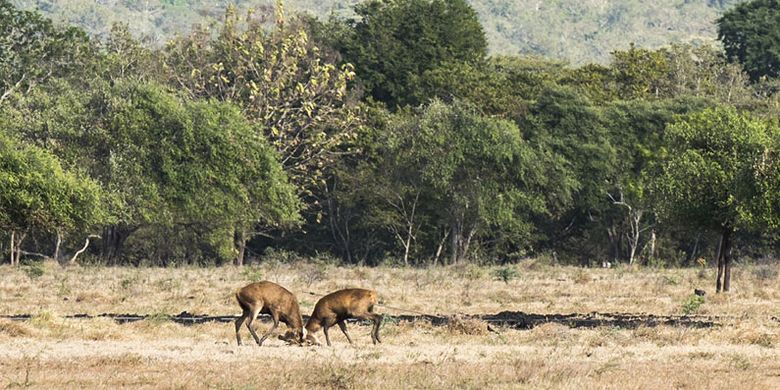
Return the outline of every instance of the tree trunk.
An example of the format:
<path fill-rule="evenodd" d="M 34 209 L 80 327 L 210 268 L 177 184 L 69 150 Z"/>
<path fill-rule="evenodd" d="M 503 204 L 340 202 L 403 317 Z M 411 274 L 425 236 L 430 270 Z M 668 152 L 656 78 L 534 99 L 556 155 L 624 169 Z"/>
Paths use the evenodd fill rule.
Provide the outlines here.
<path fill-rule="evenodd" d="M 338 221 L 342 218 L 339 207 L 329 194 L 327 187 L 325 188 L 327 199 L 328 211 L 328 220 L 332 237 L 333 237 L 334 241 L 340 244 L 342 252 L 342 259 L 346 261 L 347 264 L 352 264 L 351 247 L 348 221 L 344 221 L 345 228 L 343 233 Z"/>
<path fill-rule="evenodd" d="M 77 251 L 73 256 L 68 262 L 68 265 L 74 265 L 78 256 L 87 250 L 88 247 L 90 242 L 90 238 L 100 238 L 100 236 L 94 235 L 89 235 L 86 239 L 83 248 Z"/>
<path fill-rule="evenodd" d="M 475 235 L 477 229 L 474 227 L 475 228 L 471 228 L 467 236 L 466 237 L 465 241 L 461 247 L 461 252 L 459 256 L 462 260 L 463 259 L 467 258 L 472 240 L 474 235 Z"/>
<path fill-rule="evenodd" d="M 124 243 L 131 234 L 140 227 L 129 227 L 125 225 L 112 225 L 103 228 L 103 234 L 100 236 L 102 241 L 101 252 L 101 257 L 106 265 L 117 265 Z"/>
<path fill-rule="evenodd" d="M 717 273 L 716 286 L 716 293 L 721 293 L 721 280 L 723 275 L 724 265 L 723 261 L 722 252 L 724 241 L 725 231 L 719 239 L 716 251 L 716 260 L 718 269 Z"/>
<path fill-rule="evenodd" d="M 650 259 L 654 259 L 656 255 L 655 256 L 656 246 L 656 233 L 655 229 L 652 229 L 651 231 L 649 253 L 648 258 Z"/>
<path fill-rule="evenodd" d="M 697 233 L 693 248 L 689 259 L 689 265 L 691 261 L 695 263 L 697 254 L 698 252 L 700 237 L 701 233 Z"/>
<path fill-rule="evenodd" d="M 438 245 L 433 261 L 433 266 L 438 265 L 440 257 L 442 253 L 444 245 L 449 234 L 449 232 L 445 231 L 443 236 Z"/>
<path fill-rule="evenodd" d="M 728 292 L 730 289 L 731 260 L 732 244 L 732 234 L 731 230 L 727 230 L 724 234 L 724 240 L 722 252 L 723 261 L 724 265 L 724 271 L 723 292 Z"/>
<path fill-rule="evenodd" d="M 614 264 L 617 263 L 620 257 L 619 250 L 618 240 L 620 236 L 617 233 L 617 229 L 614 224 L 606 229 L 608 237 L 609 245 Z"/>
<path fill-rule="evenodd" d="M 237 255 L 235 259 L 235 266 L 243 266 L 244 264 L 247 236 L 245 228 L 237 228 L 234 232 L 234 238 L 235 244 L 238 250 Z"/>
<path fill-rule="evenodd" d="M 404 253 L 403 258 L 404 264 L 407 268 L 409 265 L 408 259 L 409 257 L 410 248 L 411 242 L 412 234 L 411 230 L 412 228 L 410 225 L 409 230 L 409 232 L 407 236 L 407 240 L 403 243 L 404 249 Z"/>
<path fill-rule="evenodd" d="M 462 240 L 462 235 L 460 223 L 461 222 L 457 221 L 453 223 L 451 229 L 451 257 L 450 264 L 456 264 L 459 260 L 459 247 Z"/>
<path fill-rule="evenodd" d="M 54 254 L 53 256 L 55 261 L 60 262 L 60 250 L 62 239 L 62 234 L 60 230 L 58 228 L 57 233 L 55 247 Z"/>
<path fill-rule="evenodd" d="M 22 244 L 26 237 L 27 233 L 28 232 L 24 232 L 19 234 L 14 245 L 14 249 L 15 253 L 14 257 L 15 259 L 15 263 L 17 266 L 20 264 L 20 260 L 22 252 Z"/>
<path fill-rule="evenodd" d="M 10 262 L 11 266 L 15 266 L 15 258 L 14 260 L 15 254 L 15 245 L 14 247 L 15 241 L 15 231 L 11 230 L 10 245 Z"/>

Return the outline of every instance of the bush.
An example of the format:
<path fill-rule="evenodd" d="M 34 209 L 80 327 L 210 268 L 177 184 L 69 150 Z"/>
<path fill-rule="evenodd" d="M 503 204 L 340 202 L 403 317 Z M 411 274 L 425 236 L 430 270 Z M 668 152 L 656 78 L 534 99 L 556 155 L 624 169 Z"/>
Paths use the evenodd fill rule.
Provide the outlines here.
<path fill-rule="evenodd" d="M 300 259 L 300 256 L 296 253 L 288 250 L 269 247 L 264 250 L 262 257 L 263 262 L 276 262 L 284 264 L 289 264 L 294 262 Z"/>
<path fill-rule="evenodd" d="M 684 315 L 689 315 L 698 312 L 701 307 L 705 301 L 704 297 L 696 295 L 690 295 L 687 299 L 682 306 L 682 310 Z"/>
<path fill-rule="evenodd" d="M 258 267 L 248 266 L 244 266 L 241 272 L 244 279 L 248 280 L 250 282 L 258 282 L 263 280 L 263 274 L 262 270 Z"/>
<path fill-rule="evenodd" d="M 31 263 L 22 267 L 24 273 L 32 280 L 36 279 L 44 275 L 44 269 L 42 263 Z"/>
<path fill-rule="evenodd" d="M 776 267 L 771 266 L 767 265 L 757 266 L 753 271 L 753 276 L 760 281 L 768 281 L 776 279 L 778 275 L 778 271 Z"/>
<path fill-rule="evenodd" d="M 311 261 L 313 262 L 300 263 L 299 268 L 300 272 L 298 276 L 298 279 L 309 288 L 315 283 L 323 280 L 327 278 L 327 263 L 320 261 Z"/>
<path fill-rule="evenodd" d="M 513 267 L 501 267 L 503 268 L 496 269 L 493 274 L 496 279 L 503 281 L 506 285 L 511 281 L 519 276 L 519 272 Z"/>

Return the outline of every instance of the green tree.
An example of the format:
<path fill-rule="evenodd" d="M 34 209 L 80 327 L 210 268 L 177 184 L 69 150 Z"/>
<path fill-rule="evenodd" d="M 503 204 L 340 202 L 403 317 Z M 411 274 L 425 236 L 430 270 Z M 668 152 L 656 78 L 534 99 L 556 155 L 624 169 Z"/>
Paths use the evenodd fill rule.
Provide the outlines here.
<path fill-rule="evenodd" d="M 756 81 L 765 76 L 772 77 L 780 76 L 780 3 L 776 0 L 753 0 L 739 5 L 728 11 L 717 21 L 719 38 L 723 43 L 725 51 L 730 58 L 738 61 L 742 64 L 752 80 Z"/>
<path fill-rule="evenodd" d="M 607 188 L 607 196 L 603 199 L 613 204 L 612 211 L 605 214 L 603 230 L 607 231 L 611 258 L 617 261 L 621 258 L 625 258 L 631 263 L 639 257 L 648 260 L 657 257 L 656 233 L 659 229 L 656 216 L 658 200 L 654 198 L 650 183 L 657 160 L 661 158 L 662 136 L 667 125 L 676 115 L 699 111 L 711 104 L 710 100 L 688 97 L 678 99 L 615 101 L 605 107 L 605 123 L 610 135 L 610 139 L 616 151 L 616 168 Z"/>
<path fill-rule="evenodd" d="M 713 230 L 719 233 L 717 291 L 729 291 L 730 283 L 731 256 L 734 232 L 739 230 L 776 229 L 780 224 L 780 164 L 777 153 L 780 136 L 777 126 L 741 113 L 732 108 L 717 108 L 706 110 L 679 118 L 667 127 L 664 140 L 667 150 L 660 166 L 660 172 L 655 184 L 664 201 L 661 205 L 664 215 L 677 221 Z"/>
<path fill-rule="evenodd" d="M 256 224 L 264 226 L 296 223 L 299 203 L 276 156 L 264 136 L 255 132 L 235 105 L 215 101 L 191 101 L 177 97 L 158 84 L 136 81 L 124 81 L 110 85 L 94 82 L 93 90 L 85 93 L 65 83 L 53 84 L 49 94 L 43 91 L 21 100 L 21 106 L 6 124 L 31 142 L 48 147 L 70 165 L 83 167 L 108 193 L 106 200 L 113 222 L 103 228 L 101 254 L 105 261 L 114 263 L 124 258 L 123 247 L 132 234 L 140 238 L 133 245 L 138 255 L 162 263 L 178 259 L 193 261 L 205 258 L 204 252 L 219 261 L 231 258 L 243 261 L 242 251 Z"/>
<path fill-rule="evenodd" d="M 37 85 L 53 77 L 60 77 L 82 70 L 94 50 L 83 30 L 76 27 L 59 28 L 48 19 L 35 12 L 18 10 L 8 0 L 0 0 L 0 104 L 15 92 L 27 92 Z"/>
<path fill-rule="evenodd" d="M 0 128 L 0 226 L 10 232 L 10 261 L 12 265 L 19 263 L 22 244 L 29 233 L 41 232 L 70 231 L 77 229 L 87 230 L 104 221 L 106 214 L 101 202 L 102 192 L 98 184 L 81 173 L 65 170 L 55 156 L 40 148 L 24 144 L 15 140 L 5 131 Z"/>
<path fill-rule="evenodd" d="M 642 98 L 652 96 L 659 97 L 662 91 L 668 88 L 665 84 L 670 69 L 667 59 L 663 52 L 637 48 L 632 44 L 628 51 L 613 51 L 613 60 L 611 65 L 621 98 L 625 99 Z"/>
<path fill-rule="evenodd" d="M 277 150 L 285 170 L 302 195 L 311 195 L 313 189 L 322 184 L 323 172 L 335 162 L 337 147 L 354 135 L 356 117 L 346 84 L 355 76 L 350 65 L 338 67 L 323 56 L 318 47 L 312 43 L 305 29 L 296 19 L 287 20 L 280 5 L 277 9 L 275 24 L 269 31 L 258 19 L 248 15 L 246 24 L 242 23 L 234 9 L 229 8 L 217 35 L 207 28 L 200 27 L 187 36 L 171 42 L 163 52 L 165 74 L 168 84 L 198 99 L 212 98 L 238 105 L 257 133 L 264 135 Z"/>
<path fill-rule="evenodd" d="M 487 43 L 476 13 L 465 0 L 371 0 L 355 6 L 356 19 L 333 22 L 323 30 L 325 34 L 332 33 L 332 37 L 321 37 L 343 55 L 344 62 L 353 64 L 360 80 L 372 98 L 384 102 L 392 109 L 405 105 L 418 106 L 434 96 L 425 94 L 426 73 L 446 64 L 469 63 L 475 64 L 483 60 L 487 53 Z"/>
<path fill-rule="evenodd" d="M 400 138 L 395 144 L 407 174 L 398 176 L 402 183 L 394 183 L 392 187 L 413 189 L 402 194 L 411 202 L 422 191 L 428 192 L 421 198 L 431 203 L 425 206 L 432 214 L 433 227 L 440 237 L 448 237 L 450 262 L 454 263 L 470 257 L 473 242 L 489 238 L 493 245 L 517 245 L 516 249 L 528 247 L 533 229 L 531 216 L 551 213 L 551 197 L 568 198 L 572 191 L 565 181 L 559 181 L 560 168 L 554 165 L 555 160 L 537 152 L 524 140 L 520 131 L 512 122 L 483 116 L 471 106 L 457 101 L 450 105 L 435 101 L 416 116 L 401 119 L 393 131 Z"/>

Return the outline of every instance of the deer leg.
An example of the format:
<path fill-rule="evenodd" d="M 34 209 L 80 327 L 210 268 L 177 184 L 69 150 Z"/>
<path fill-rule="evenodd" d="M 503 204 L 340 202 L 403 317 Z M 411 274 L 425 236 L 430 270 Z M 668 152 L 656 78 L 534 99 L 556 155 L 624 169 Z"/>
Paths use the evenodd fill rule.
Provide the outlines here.
<path fill-rule="evenodd" d="M 242 314 L 235 322 L 236 337 L 237 343 L 240 347 L 242 344 L 242 342 L 240 334 L 240 328 L 246 319 L 248 317 L 249 313 L 248 311 L 244 310 Z"/>
<path fill-rule="evenodd" d="M 379 335 L 379 331 L 383 317 L 381 314 L 372 313 L 371 318 L 374 322 L 374 326 L 372 330 L 372 340 L 374 344 L 381 343 L 381 340 Z"/>
<path fill-rule="evenodd" d="M 276 313 L 272 313 L 273 325 L 271 329 L 264 334 L 259 343 L 261 345 L 266 339 L 277 327 L 279 323 L 279 315 Z"/>
<path fill-rule="evenodd" d="M 331 340 L 330 342 L 328 331 L 330 324 L 324 324 L 323 327 L 323 332 L 325 336 L 327 344 L 330 348 L 331 344 Z"/>
<path fill-rule="evenodd" d="M 246 325 L 257 344 L 261 347 L 262 343 L 253 326 L 253 323 L 257 316 L 260 310 L 258 309 L 254 309 L 250 314 L 249 319 Z"/>
<path fill-rule="evenodd" d="M 338 325 L 341 330 L 346 337 L 350 344 L 353 344 L 353 342 L 350 337 L 347 331 L 347 328 L 344 320 L 341 321 L 337 322 Z"/>

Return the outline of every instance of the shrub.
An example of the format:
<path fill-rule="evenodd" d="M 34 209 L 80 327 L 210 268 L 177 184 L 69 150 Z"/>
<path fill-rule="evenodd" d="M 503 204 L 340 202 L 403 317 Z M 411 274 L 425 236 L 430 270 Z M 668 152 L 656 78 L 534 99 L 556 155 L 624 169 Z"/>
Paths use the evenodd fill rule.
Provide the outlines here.
<path fill-rule="evenodd" d="M 313 284 L 320 281 L 324 280 L 327 276 L 327 264 L 323 262 L 319 261 L 312 261 L 314 262 L 303 263 L 299 265 L 300 273 L 298 279 L 309 288 Z"/>
<path fill-rule="evenodd" d="M 262 260 L 266 262 L 278 262 L 284 264 L 289 264 L 294 262 L 299 259 L 300 256 L 294 252 L 283 249 L 278 249 L 271 247 L 267 247 L 263 253 Z"/>
<path fill-rule="evenodd" d="M 263 280 L 263 274 L 262 270 L 258 267 L 248 266 L 244 266 L 241 272 L 244 279 L 248 280 L 250 282 L 258 282 Z"/>
<path fill-rule="evenodd" d="M 32 280 L 36 279 L 44 275 L 44 269 L 42 263 L 31 263 L 24 266 L 23 270 L 28 277 Z"/>
<path fill-rule="evenodd" d="M 767 265 L 761 265 L 763 266 L 756 267 L 753 271 L 753 276 L 760 281 L 768 281 L 776 279 L 778 275 L 778 271 L 775 267 Z"/>
<path fill-rule="evenodd" d="M 683 303 L 682 308 L 683 314 L 686 315 L 693 314 L 699 311 L 700 307 L 704 304 L 705 300 L 704 297 L 696 295 L 692 295 L 687 298 L 687 300 Z"/>
<path fill-rule="evenodd" d="M 493 274 L 496 279 L 502 281 L 507 284 L 511 281 L 519 276 L 519 272 L 513 267 L 501 267 L 503 268 L 496 269 Z"/>

